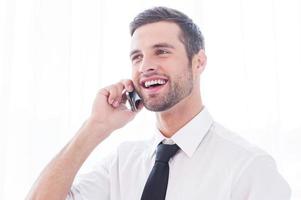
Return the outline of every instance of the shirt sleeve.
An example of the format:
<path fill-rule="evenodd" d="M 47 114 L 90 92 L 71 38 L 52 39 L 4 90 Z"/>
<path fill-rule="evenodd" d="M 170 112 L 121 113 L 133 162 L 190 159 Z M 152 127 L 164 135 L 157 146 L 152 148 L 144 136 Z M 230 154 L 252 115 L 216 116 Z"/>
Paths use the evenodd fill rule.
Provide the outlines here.
<path fill-rule="evenodd" d="M 261 155 L 263 156 L 258 156 L 253 159 L 246 166 L 242 171 L 236 183 L 232 189 L 232 200 L 289 200 L 291 195 L 290 188 L 288 184 L 279 173 L 273 158 L 267 155 Z"/>
<path fill-rule="evenodd" d="M 109 200 L 110 198 L 110 165 L 112 164 L 114 157 L 110 156 L 100 162 L 97 163 L 92 170 L 88 173 L 79 175 L 76 179 L 71 188 L 66 199 L 67 200 L 87 200 L 85 199 L 94 200 Z"/>

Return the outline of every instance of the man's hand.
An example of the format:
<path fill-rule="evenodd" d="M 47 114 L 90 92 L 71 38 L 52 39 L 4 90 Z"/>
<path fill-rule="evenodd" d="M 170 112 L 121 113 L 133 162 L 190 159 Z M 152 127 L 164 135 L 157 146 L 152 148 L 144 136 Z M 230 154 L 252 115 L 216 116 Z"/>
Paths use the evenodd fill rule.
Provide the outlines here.
<path fill-rule="evenodd" d="M 46 167 L 42 172 L 40 176 L 33 186 L 26 199 L 34 200 L 39 199 L 47 200 L 60 199 L 65 199 L 70 189 L 75 176 L 78 171 L 95 147 L 105 139 L 110 133 L 119 128 L 120 128 L 133 119 L 137 113 L 130 110 L 125 106 L 126 98 L 124 91 L 133 91 L 133 84 L 131 80 L 124 80 L 102 89 L 98 92 L 93 105 L 91 115 L 78 132 L 71 140 L 61 151 Z M 142 105 L 140 105 L 139 110 L 142 110 Z"/>
<path fill-rule="evenodd" d="M 96 125 L 100 125 L 101 127 L 105 127 L 111 132 L 122 127 L 134 118 L 137 112 L 133 112 L 125 106 L 126 101 L 126 97 L 125 92 L 126 91 L 130 92 L 134 90 L 134 87 L 132 81 L 128 79 L 126 79 L 102 89 L 98 92 L 94 102 L 90 118 L 89 117 L 88 122 Z M 142 103 L 139 107 L 138 111 L 142 110 Z"/>

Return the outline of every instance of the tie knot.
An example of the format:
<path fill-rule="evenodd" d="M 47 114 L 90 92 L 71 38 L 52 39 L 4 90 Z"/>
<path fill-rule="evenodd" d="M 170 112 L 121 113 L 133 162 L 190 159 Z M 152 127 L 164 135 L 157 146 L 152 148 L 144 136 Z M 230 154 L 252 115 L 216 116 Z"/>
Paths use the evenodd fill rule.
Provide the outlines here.
<path fill-rule="evenodd" d="M 157 148 L 156 155 L 156 162 L 161 162 L 168 163 L 168 162 L 172 156 L 174 156 L 179 149 L 178 145 L 175 144 L 171 145 L 160 143 Z"/>

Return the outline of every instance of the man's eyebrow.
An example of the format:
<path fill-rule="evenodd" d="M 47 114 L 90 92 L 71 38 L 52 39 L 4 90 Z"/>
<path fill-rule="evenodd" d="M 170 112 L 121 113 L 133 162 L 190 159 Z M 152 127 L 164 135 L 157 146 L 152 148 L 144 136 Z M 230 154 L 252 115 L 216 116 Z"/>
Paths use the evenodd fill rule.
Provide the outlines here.
<path fill-rule="evenodd" d="M 169 48 L 174 49 L 176 48 L 172 45 L 167 43 L 157 43 L 159 44 L 155 44 L 151 47 L 155 49 L 156 48 Z M 135 54 L 141 52 L 140 50 L 136 49 L 132 50 L 130 53 L 130 57 Z"/>
<path fill-rule="evenodd" d="M 161 47 L 174 49 L 176 48 L 172 45 L 168 43 L 160 43 L 153 45 L 153 48 L 163 48 Z"/>
<path fill-rule="evenodd" d="M 137 54 L 135 53 L 142 52 L 140 50 L 136 49 L 135 49 L 131 51 L 129 56 L 132 57 L 132 55 Z"/>

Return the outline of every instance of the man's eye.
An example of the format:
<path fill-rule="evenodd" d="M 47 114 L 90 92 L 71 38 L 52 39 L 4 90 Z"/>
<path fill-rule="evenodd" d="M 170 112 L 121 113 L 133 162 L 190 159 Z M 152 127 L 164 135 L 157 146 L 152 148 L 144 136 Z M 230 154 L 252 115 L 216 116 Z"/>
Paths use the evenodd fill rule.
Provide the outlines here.
<path fill-rule="evenodd" d="M 165 54 L 169 54 L 169 52 L 163 49 L 158 49 L 156 52 L 157 55 Z"/>
<path fill-rule="evenodd" d="M 142 59 L 142 55 L 136 55 L 132 57 L 132 62 L 136 62 L 135 63 L 140 61 Z"/>

